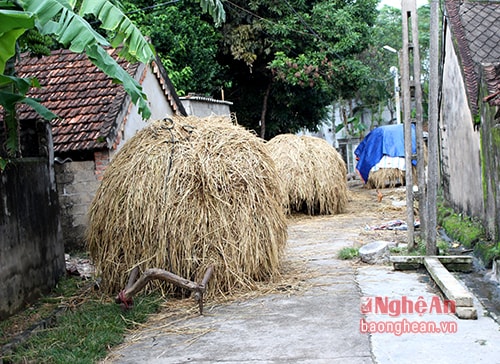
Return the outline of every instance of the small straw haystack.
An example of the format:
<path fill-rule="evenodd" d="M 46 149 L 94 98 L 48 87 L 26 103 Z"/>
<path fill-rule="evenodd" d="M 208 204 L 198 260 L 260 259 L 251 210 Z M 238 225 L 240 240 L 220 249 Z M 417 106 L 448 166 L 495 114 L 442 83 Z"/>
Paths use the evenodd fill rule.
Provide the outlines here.
<path fill-rule="evenodd" d="M 405 185 L 406 177 L 406 171 L 396 168 L 381 168 L 376 171 L 370 171 L 368 179 L 366 183 L 367 188 L 374 189 L 391 188 L 395 187 L 399 185 Z M 414 170 L 413 175 L 416 176 L 415 167 L 413 167 Z"/>
<path fill-rule="evenodd" d="M 227 118 L 213 117 L 202 119 L 194 117 L 183 118 L 178 117 L 155 122 L 129 140 L 116 155 L 107 169 L 89 212 L 88 246 L 98 272 L 102 275 L 103 288 L 108 293 L 115 293 L 124 288 L 131 268 L 138 266 L 142 270 L 150 268 L 160 268 L 199 283 L 209 265 L 214 265 L 214 273 L 208 285 L 207 294 L 211 296 L 229 293 L 233 290 L 251 288 L 254 282 L 265 280 L 278 273 L 282 253 L 287 237 L 286 217 L 281 204 L 280 186 L 274 163 L 268 154 L 263 141 L 243 128 L 232 123 Z"/>
<path fill-rule="evenodd" d="M 317 137 L 305 136 L 298 136 L 290 134 L 283 134 L 275 137 L 267 143 L 268 150 L 276 165 L 282 181 L 285 197 L 285 205 L 288 213 L 301 212 L 312 215 L 321 214 L 334 214 L 343 212 L 348 201 L 347 180 L 347 171 L 345 163 L 339 153 L 326 141 Z"/>
<path fill-rule="evenodd" d="M 401 185 L 406 185 L 406 171 L 398 168 L 380 168 L 375 171 L 370 171 L 366 185 L 367 188 L 374 189 L 392 188 Z M 416 184 L 418 178 L 417 167 L 414 165 L 412 165 L 412 175 L 413 183 Z M 424 166 L 426 166 L 428 162 L 428 150 L 426 145 L 424 143 Z"/>

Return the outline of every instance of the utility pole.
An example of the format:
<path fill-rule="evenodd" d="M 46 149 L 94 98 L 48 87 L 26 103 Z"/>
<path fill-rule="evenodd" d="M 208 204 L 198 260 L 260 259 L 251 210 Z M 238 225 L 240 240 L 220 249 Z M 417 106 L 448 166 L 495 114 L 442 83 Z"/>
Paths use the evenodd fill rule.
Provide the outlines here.
<path fill-rule="evenodd" d="M 390 71 L 394 78 L 394 92 L 395 98 L 396 118 L 396 124 L 400 124 L 401 122 L 400 100 L 399 91 L 400 93 L 399 86 L 399 79 L 398 68 L 394 66 L 392 66 L 391 68 L 390 66 Z"/>
<path fill-rule="evenodd" d="M 406 185 L 407 218 L 408 234 L 408 246 L 409 250 L 415 249 L 414 226 L 415 221 L 414 210 L 414 198 L 412 168 L 412 159 L 417 158 L 418 195 L 418 203 L 420 219 L 421 232 L 425 232 L 426 209 L 425 204 L 425 176 L 424 155 L 422 101 L 422 92 L 420 82 L 421 77 L 420 72 L 420 62 L 418 32 L 418 19 L 415 0 L 402 0 L 402 39 L 403 43 L 402 52 L 401 73 L 402 77 L 401 82 L 402 90 L 405 145 Z M 417 154 L 413 157 L 412 148 L 412 124 L 415 124 L 415 133 Z M 414 114 L 415 118 L 412 118 L 412 90 L 414 101 Z"/>
<path fill-rule="evenodd" d="M 430 72 L 429 77 L 430 81 L 429 86 L 429 126 L 428 153 L 429 157 L 428 162 L 427 208 L 428 218 L 426 226 L 427 230 L 426 255 L 437 255 L 436 241 L 437 213 L 438 164 L 439 162 L 438 153 L 438 96 L 439 84 L 438 61 L 439 57 L 438 50 L 439 37 L 438 32 L 438 19 L 439 13 L 438 4 L 438 0 L 431 0 L 430 7 Z"/>
<path fill-rule="evenodd" d="M 399 76 L 398 68 L 401 67 L 400 52 L 393 48 L 385 44 L 382 48 L 397 55 L 398 63 L 398 67 L 392 66 L 390 68 L 390 72 L 394 79 L 394 92 L 395 98 L 396 118 L 396 124 L 401 124 L 401 116 L 400 99 Z"/>

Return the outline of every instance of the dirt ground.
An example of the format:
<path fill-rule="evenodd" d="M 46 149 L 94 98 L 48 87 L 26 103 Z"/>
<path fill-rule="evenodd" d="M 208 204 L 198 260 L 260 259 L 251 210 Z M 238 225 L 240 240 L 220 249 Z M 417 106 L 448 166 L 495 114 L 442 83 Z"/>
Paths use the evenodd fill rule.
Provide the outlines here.
<path fill-rule="evenodd" d="M 359 181 L 350 181 L 349 186 L 350 198 L 345 212 L 334 217 L 340 228 L 348 230 L 352 228 L 355 232 L 360 232 L 361 237 L 366 238 L 359 242 L 362 245 L 369 241 L 378 240 L 392 241 L 400 244 L 407 242 L 407 232 L 403 230 L 373 229 L 392 221 L 399 220 L 406 221 L 406 187 L 389 188 L 377 190 L 367 188 Z M 382 197 L 379 202 L 378 191 Z M 362 233 L 358 230 L 363 229 Z"/>

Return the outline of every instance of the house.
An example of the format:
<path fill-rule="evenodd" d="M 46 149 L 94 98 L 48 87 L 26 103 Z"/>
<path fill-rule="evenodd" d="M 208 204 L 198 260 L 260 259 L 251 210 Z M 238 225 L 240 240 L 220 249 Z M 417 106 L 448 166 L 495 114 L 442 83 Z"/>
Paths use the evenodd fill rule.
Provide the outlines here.
<path fill-rule="evenodd" d="M 498 239 L 500 231 L 500 52 L 500 1 L 445 0 L 444 7 L 442 53 L 442 81 L 439 124 L 441 151 L 441 178 L 444 196 L 457 211 L 482 219 L 490 237 Z"/>
<path fill-rule="evenodd" d="M 83 249 L 88 208 L 96 192 L 105 169 L 112 157 L 127 140 L 147 124 L 139 114 L 138 109 L 120 84 L 115 83 L 88 60 L 84 54 L 76 54 L 66 50 L 52 51 L 50 56 L 39 58 L 22 57 L 16 68 L 20 77 L 37 77 L 42 87 L 31 92 L 29 96 L 37 98 L 61 118 L 52 122 L 52 128 L 55 162 L 56 178 L 61 214 L 62 234 L 66 250 Z M 120 60 L 120 65 L 138 81 L 147 97 L 152 114 L 151 119 L 160 119 L 173 115 L 186 115 L 184 108 L 160 61 L 155 61 L 149 66 L 139 63 L 133 64 Z M 23 108 L 19 115 L 20 120 L 36 120 L 40 118 L 32 109 Z M 110 54 L 114 56 L 115 50 L 109 49 Z"/>

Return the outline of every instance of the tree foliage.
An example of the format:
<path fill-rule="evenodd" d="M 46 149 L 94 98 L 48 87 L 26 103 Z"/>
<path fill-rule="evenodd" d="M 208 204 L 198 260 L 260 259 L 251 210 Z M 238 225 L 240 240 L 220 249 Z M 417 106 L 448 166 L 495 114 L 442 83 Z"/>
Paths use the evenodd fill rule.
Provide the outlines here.
<path fill-rule="evenodd" d="M 192 92 L 204 94 L 211 94 L 220 90 L 224 83 L 218 76 L 223 66 L 216 62 L 216 57 L 220 35 L 212 21 L 205 16 L 199 14 L 199 6 L 195 1 L 185 0 L 181 2 L 175 2 L 162 6 L 157 6 L 153 0 L 123 0 L 124 6 L 130 14 L 130 18 L 136 22 L 142 33 L 150 38 L 175 87 L 178 94 L 182 95 Z"/>
<path fill-rule="evenodd" d="M 226 13 L 226 21 L 221 27 L 217 27 L 195 11 L 195 2 L 186 0 L 159 7 L 151 0 L 125 0 L 126 7 L 143 33 L 148 35 L 167 68 L 176 88 L 180 93 L 195 92 L 219 97 L 221 86 L 228 100 L 233 101 L 233 108 L 241 124 L 260 133 L 262 137 L 270 138 L 279 133 L 294 132 L 304 127 L 314 129 L 325 115 L 325 107 L 338 97 L 352 97 L 366 81 L 370 69 L 355 57 L 369 45 L 371 28 L 375 21 L 377 0 L 316 0 L 312 1 L 296 0 L 237 0 L 224 2 Z"/>
<path fill-rule="evenodd" d="M 390 72 L 390 67 L 394 66 L 400 69 L 398 54 L 387 51 L 382 48 L 387 45 L 400 52 L 402 45 L 402 21 L 400 9 L 385 5 L 380 10 L 375 24 L 373 28 L 372 44 L 359 56 L 359 60 L 370 68 L 370 77 L 368 82 L 360 88 L 355 98 L 360 102 L 360 106 L 372 110 L 372 115 L 376 115 L 378 111 L 386 107 L 391 111 L 395 120 L 394 85 L 394 78 Z M 422 77 L 424 82 L 423 87 L 425 89 L 425 85 L 428 79 L 428 61 L 429 38 L 429 17 L 430 13 L 428 5 L 418 8 L 418 13 L 420 57 L 422 61 Z"/>
<path fill-rule="evenodd" d="M 219 61 L 228 66 L 226 77 L 231 77 L 232 85 L 228 91 L 229 98 L 233 101 L 239 121 L 248 127 L 259 130 L 262 137 L 270 138 L 278 133 L 293 132 L 303 127 L 314 129 L 325 114 L 325 107 L 338 97 L 352 97 L 366 79 L 369 69 L 355 57 L 369 45 L 370 33 L 376 14 L 376 0 L 358 1 L 351 0 L 283 1 L 254 0 L 250 2 L 232 1 L 227 8 L 227 21 L 223 27 L 223 42 Z"/>

